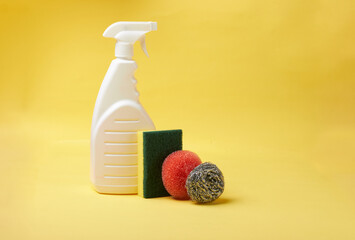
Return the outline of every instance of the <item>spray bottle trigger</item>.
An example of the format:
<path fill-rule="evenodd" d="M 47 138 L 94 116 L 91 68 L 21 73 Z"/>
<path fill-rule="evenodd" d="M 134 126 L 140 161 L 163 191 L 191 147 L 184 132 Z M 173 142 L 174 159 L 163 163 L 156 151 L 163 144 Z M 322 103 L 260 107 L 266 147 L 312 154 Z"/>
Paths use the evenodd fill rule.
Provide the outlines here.
<path fill-rule="evenodd" d="M 141 47 L 143 51 L 146 55 L 148 57 L 149 57 L 146 47 L 145 39 L 145 35 L 144 35 L 139 39 L 141 46 Z"/>

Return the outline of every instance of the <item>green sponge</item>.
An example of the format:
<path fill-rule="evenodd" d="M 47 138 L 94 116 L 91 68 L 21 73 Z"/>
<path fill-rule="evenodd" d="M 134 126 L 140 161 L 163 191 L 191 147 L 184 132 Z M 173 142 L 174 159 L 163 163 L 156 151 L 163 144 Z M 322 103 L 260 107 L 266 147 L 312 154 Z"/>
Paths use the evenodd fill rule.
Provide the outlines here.
<path fill-rule="evenodd" d="M 166 157 L 171 153 L 182 149 L 182 130 L 165 130 L 161 131 L 144 131 L 138 133 L 138 195 L 139 195 L 145 198 L 150 198 L 161 197 L 170 195 L 165 188 L 162 181 L 162 165 Z"/>

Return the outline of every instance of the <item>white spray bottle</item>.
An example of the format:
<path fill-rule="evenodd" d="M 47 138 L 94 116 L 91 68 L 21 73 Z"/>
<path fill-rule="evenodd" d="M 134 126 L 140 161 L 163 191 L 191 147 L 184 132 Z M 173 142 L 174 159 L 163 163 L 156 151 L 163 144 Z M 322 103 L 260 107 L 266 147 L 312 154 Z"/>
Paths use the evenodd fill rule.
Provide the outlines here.
<path fill-rule="evenodd" d="M 102 36 L 114 38 L 117 40 L 116 44 L 115 55 L 117 58 L 113 60 L 106 74 L 101 86 L 96 102 L 92 120 L 91 139 L 91 180 L 96 191 L 101 193 L 118 194 L 137 194 L 137 130 L 154 130 L 155 127 L 152 121 L 138 100 L 139 95 L 135 88 L 136 81 L 134 77 L 134 73 L 137 68 L 136 62 L 132 60 L 133 52 L 133 45 L 137 40 L 141 42 L 142 49 L 148 57 L 145 45 L 145 34 L 151 31 L 157 30 L 157 22 L 117 22 L 108 27 Z"/>

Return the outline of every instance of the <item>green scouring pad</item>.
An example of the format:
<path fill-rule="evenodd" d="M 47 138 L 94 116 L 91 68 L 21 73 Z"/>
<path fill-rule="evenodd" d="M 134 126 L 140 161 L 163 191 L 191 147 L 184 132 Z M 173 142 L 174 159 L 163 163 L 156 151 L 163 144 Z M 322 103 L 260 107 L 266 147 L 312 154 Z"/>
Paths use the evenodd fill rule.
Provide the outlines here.
<path fill-rule="evenodd" d="M 182 130 L 164 130 L 162 131 L 146 131 L 138 132 L 138 195 L 139 195 L 145 198 L 150 198 L 161 197 L 170 195 L 165 188 L 162 181 L 162 165 L 166 157 L 173 152 L 180 150 L 182 150 Z"/>

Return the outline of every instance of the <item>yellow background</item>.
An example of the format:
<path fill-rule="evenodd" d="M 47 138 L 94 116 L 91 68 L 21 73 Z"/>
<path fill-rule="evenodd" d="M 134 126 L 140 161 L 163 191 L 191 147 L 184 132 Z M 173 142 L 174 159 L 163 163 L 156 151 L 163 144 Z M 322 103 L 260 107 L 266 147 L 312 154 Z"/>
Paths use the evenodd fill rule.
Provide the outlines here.
<path fill-rule="evenodd" d="M 354 0 L 295 0 L 291 1 L 235 0 L 130 1 L 126 0 L 50 1 L 0 0 L 0 239 L 273 239 L 355 239 L 355 13 Z M 139 67 L 136 73 L 142 103 L 159 129 L 184 129 L 184 148 L 197 152 L 204 161 L 212 161 L 225 173 L 226 191 L 214 204 L 204 205 L 164 198 L 146 200 L 136 196 L 99 195 L 91 189 L 89 179 L 89 141 L 92 112 L 100 84 L 114 55 L 114 40 L 102 38 L 102 33 L 112 22 L 123 21 L 158 21 L 158 31 L 147 34 L 147 47 L 151 57 L 147 59 L 137 45 L 135 49 L 135 58 Z"/>

